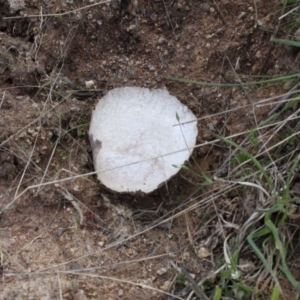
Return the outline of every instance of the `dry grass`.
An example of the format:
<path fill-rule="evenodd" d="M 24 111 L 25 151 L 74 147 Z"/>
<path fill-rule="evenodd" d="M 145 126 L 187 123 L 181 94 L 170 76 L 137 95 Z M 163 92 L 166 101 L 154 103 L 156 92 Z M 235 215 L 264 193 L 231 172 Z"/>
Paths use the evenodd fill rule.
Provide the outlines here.
<path fill-rule="evenodd" d="M 76 130 L 86 127 L 87 112 L 91 104 L 74 102 L 65 92 L 62 82 L 64 61 L 77 31 L 76 25 L 62 46 L 61 54 L 51 75 L 42 76 L 41 84 L 31 102 L 23 107 L 24 111 L 31 109 L 36 113 L 27 120 L 13 123 L 15 128 L 7 130 L 8 134 L 1 136 L 0 145 L 1 152 L 18 159 L 17 169 L 4 191 L 0 190 L 0 214 L 6 232 L 0 242 L 0 264 L 3 275 L 1 284 L 9 286 L 11 280 L 16 286 L 19 280 L 27 282 L 28 295 L 35 290 L 37 294 L 42 295 L 41 287 L 48 281 L 49 298 L 74 299 L 84 294 L 87 299 L 97 299 L 100 293 L 123 300 L 126 294 L 152 299 L 256 299 L 271 296 L 274 300 L 284 296 L 281 278 L 286 277 L 295 290 L 295 298 L 299 290 L 298 282 L 291 271 L 298 250 L 299 230 L 297 225 L 299 194 L 298 182 L 299 146 L 299 84 L 295 84 L 285 93 L 258 100 L 252 96 L 259 90 L 281 90 L 285 81 L 295 77 L 280 77 L 274 83 L 249 80 L 248 84 L 242 85 L 234 67 L 230 70 L 235 83 L 228 86 L 214 85 L 220 92 L 236 90 L 250 102 L 217 113 L 199 117 L 198 123 L 216 124 L 215 120 L 226 119 L 220 131 L 209 128 L 215 138 L 198 144 L 195 151 L 208 148 L 208 153 L 221 149 L 225 152 L 224 159 L 216 169 L 203 171 L 201 163 L 187 165 L 181 173 L 191 182 L 190 191 L 167 208 L 162 203 L 159 207 L 144 209 L 123 201 L 127 199 L 99 189 L 94 177 L 87 139 Z M 251 127 L 232 134 L 226 129 L 232 116 L 238 114 L 244 115 L 245 111 L 251 111 Z M 35 15 L 26 17 L 39 17 L 42 29 L 48 16 L 62 17 L 111 1 L 103 1 L 99 3 L 57 14 Z M 33 56 L 37 58 L 43 42 L 42 36 L 36 42 Z M 0 106 L 2 112 L 7 90 L 3 90 Z M 45 155 L 41 146 L 47 140 Z M 47 136 L 50 131 L 55 133 L 51 137 Z M 74 104 L 75 110 L 67 110 Z M 261 110 L 267 113 L 261 118 Z M 12 298 L 13 293 L 5 291 Z M 231 66 L 236 64 L 228 59 Z M 179 88 L 183 83 L 176 82 Z M 134 202 L 136 196 L 130 195 Z M 40 228 L 37 233 L 33 228 Z"/>

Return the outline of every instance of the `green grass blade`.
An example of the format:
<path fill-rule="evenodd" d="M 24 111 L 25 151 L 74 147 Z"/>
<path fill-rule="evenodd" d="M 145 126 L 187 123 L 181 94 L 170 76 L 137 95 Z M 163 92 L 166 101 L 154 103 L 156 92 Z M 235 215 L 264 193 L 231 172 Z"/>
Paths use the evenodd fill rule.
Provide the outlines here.
<path fill-rule="evenodd" d="M 263 254 L 256 245 L 253 239 L 253 235 L 251 234 L 247 236 L 247 240 L 250 245 L 255 253 L 262 262 L 265 267 L 272 277 L 275 283 L 279 286 L 279 283 L 275 273 L 274 272 L 269 264 L 265 258 Z"/>
<path fill-rule="evenodd" d="M 238 149 L 244 154 L 248 156 L 249 158 L 255 165 L 260 171 L 262 173 L 268 184 L 272 191 L 273 189 L 273 184 L 270 178 L 264 168 L 257 159 L 253 156 L 245 149 L 236 143 L 224 137 L 214 134 L 217 138 L 234 147 Z"/>
<path fill-rule="evenodd" d="M 300 47 L 300 42 L 289 40 L 283 39 L 271 38 L 271 41 L 277 43 L 286 45 L 291 46 Z"/>
<path fill-rule="evenodd" d="M 257 81 L 253 82 L 241 83 L 228 84 L 218 83 L 206 82 L 181 78 L 174 77 L 169 75 L 166 79 L 183 83 L 190 84 L 200 85 L 204 86 L 221 87 L 233 87 L 248 86 L 252 86 L 260 84 L 277 83 L 282 83 L 282 82 L 298 78 L 300 74 L 298 73 L 290 75 L 277 77 L 266 80 Z"/>
<path fill-rule="evenodd" d="M 280 295 L 280 289 L 278 285 L 276 284 L 273 289 L 273 291 L 271 296 L 271 300 L 278 300 Z"/>
<path fill-rule="evenodd" d="M 288 176 L 286 182 L 283 193 L 284 198 L 287 199 L 289 198 L 289 188 L 292 181 L 292 178 L 296 168 L 299 164 L 300 159 L 300 155 L 299 155 L 293 164 L 289 172 L 288 171 Z"/>
<path fill-rule="evenodd" d="M 279 236 L 277 228 L 271 220 L 266 220 L 265 224 L 271 231 L 274 237 L 276 245 L 276 247 L 279 251 L 281 256 L 282 270 L 288 279 L 292 284 L 294 287 L 298 287 L 299 283 L 294 277 L 290 271 L 286 263 L 286 251 L 283 245 Z"/>
<path fill-rule="evenodd" d="M 270 233 L 270 229 L 266 228 L 268 227 L 263 227 L 263 228 L 253 233 L 252 232 L 252 236 L 253 240 L 254 238 L 258 238 Z"/>
<path fill-rule="evenodd" d="M 280 211 L 284 206 L 284 204 L 282 203 L 278 203 L 274 204 L 271 208 L 267 209 L 254 209 L 251 211 L 257 212 L 264 213 L 268 214 Z"/>
<path fill-rule="evenodd" d="M 242 300 L 243 299 L 249 299 L 249 298 L 253 292 L 254 291 L 254 287 L 252 287 L 248 285 L 246 285 L 243 281 L 239 281 L 239 282 L 233 284 L 234 288 L 235 288 L 239 291 L 242 292 L 243 296 Z"/>
<path fill-rule="evenodd" d="M 220 300 L 222 296 L 222 290 L 217 284 L 215 287 L 215 291 L 214 295 L 213 300 Z"/>

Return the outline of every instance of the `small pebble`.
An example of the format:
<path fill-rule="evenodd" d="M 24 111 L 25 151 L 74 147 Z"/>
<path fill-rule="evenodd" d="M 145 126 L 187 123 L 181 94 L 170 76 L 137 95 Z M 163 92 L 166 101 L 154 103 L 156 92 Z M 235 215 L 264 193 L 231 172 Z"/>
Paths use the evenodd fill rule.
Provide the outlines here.
<path fill-rule="evenodd" d="M 166 39 L 164 37 L 160 37 L 157 42 L 158 45 L 162 45 L 162 44 L 166 43 Z"/>
<path fill-rule="evenodd" d="M 286 81 L 283 86 L 283 88 L 285 91 L 289 91 L 292 87 L 292 81 Z"/>
<path fill-rule="evenodd" d="M 164 291 L 168 291 L 170 289 L 172 282 L 168 280 L 164 282 L 164 284 L 159 288 Z"/>

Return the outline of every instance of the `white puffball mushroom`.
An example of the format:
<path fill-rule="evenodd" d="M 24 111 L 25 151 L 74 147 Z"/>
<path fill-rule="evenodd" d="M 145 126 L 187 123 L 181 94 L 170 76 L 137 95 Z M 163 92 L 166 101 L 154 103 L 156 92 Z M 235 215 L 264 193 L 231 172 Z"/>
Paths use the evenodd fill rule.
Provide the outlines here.
<path fill-rule="evenodd" d="M 145 193 L 151 192 L 157 188 L 180 170 L 180 166 L 189 158 L 195 145 L 198 132 L 197 127 L 197 119 L 193 113 L 175 97 L 170 95 L 167 90 L 132 87 L 125 87 L 112 89 L 98 102 L 92 114 L 89 136 L 93 154 L 94 165 L 99 181 L 110 189 L 119 192 L 134 192 L 141 191 Z"/>

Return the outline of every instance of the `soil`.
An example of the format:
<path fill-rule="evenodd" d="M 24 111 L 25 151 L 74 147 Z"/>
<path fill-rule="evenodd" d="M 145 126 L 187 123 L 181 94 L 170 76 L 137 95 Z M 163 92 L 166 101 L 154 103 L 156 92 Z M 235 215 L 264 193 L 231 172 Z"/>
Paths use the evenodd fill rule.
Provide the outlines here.
<path fill-rule="evenodd" d="M 168 182 L 168 189 L 164 186 L 149 195 L 115 194 L 101 185 L 94 175 L 83 175 L 93 172 L 91 152 L 87 133 L 92 110 L 99 98 L 112 88 L 126 86 L 165 88 L 183 102 L 200 118 L 198 145 L 193 154 L 198 166 L 190 163 L 190 168 L 197 172 L 199 167 L 210 178 L 229 155 L 229 148 L 223 143 L 214 142 L 216 134 L 225 136 L 246 132 L 266 116 L 273 106 L 252 107 L 253 103 L 282 93 L 282 88 L 275 85 L 255 89 L 236 87 L 205 86 L 173 80 L 178 78 L 202 82 L 237 83 L 244 80 L 238 74 L 248 75 L 247 82 L 255 75 L 285 75 L 299 70 L 299 62 L 295 53 L 289 47 L 275 46 L 269 41 L 278 28 L 278 17 L 282 14 L 280 1 L 247 1 L 151 0 L 126 1 L 97 4 L 92 1 L 20 1 L 20 7 L 12 9 L 13 0 L 0 2 L 0 170 L 0 243 L 1 299 L 177 299 L 186 299 L 191 292 L 190 286 L 179 282 L 175 265 L 184 266 L 197 282 L 217 270 L 224 241 L 233 228 L 220 232 L 218 214 L 226 221 L 241 224 L 249 217 L 242 208 L 248 203 L 238 191 L 222 192 L 222 183 L 217 183 L 208 188 L 221 193 L 217 199 L 210 201 L 204 200 L 209 191 L 205 186 L 199 188 L 200 179 L 185 169 Z M 292 289 L 286 282 L 283 286 L 287 300 Z M 277 32 L 282 37 L 291 31 Z M 243 140 L 242 136 L 235 139 L 237 143 Z"/>

